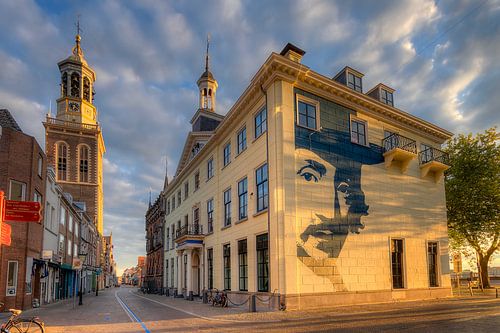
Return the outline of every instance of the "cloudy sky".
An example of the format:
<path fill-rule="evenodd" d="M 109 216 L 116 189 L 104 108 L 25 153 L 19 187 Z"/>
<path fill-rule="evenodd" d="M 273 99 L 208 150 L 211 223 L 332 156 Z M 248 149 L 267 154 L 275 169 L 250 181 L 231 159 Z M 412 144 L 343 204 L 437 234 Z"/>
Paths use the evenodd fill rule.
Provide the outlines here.
<path fill-rule="evenodd" d="M 0 108 L 9 108 L 25 132 L 34 135 L 43 147 L 44 139 L 42 122 L 51 101 L 53 106 L 59 92 L 59 72 L 56 63 L 69 55 L 74 42 L 76 16 L 81 14 L 82 44 L 86 59 L 97 73 L 96 102 L 107 148 L 104 164 L 105 200 L 105 233 L 113 232 L 119 270 L 136 264 L 137 256 L 145 253 L 144 219 L 150 188 L 156 196 L 163 184 L 167 156 L 169 173 L 173 175 L 189 126 L 189 122 L 197 107 L 196 81 L 203 69 L 206 34 L 211 34 L 211 68 L 219 84 L 217 105 L 219 113 L 225 114 L 249 83 L 250 79 L 272 51 L 279 52 L 288 41 L 308 51 L 302 62 L 314 70 L 331 77 L 347 64 L 365 73 L 364 87 L 369 88 L 381 81 L 397 90 L 394 99 L 397 107 L 437 124 L 455 133 L 476 132 L 500 123 L 500 94 L 494 90 L 500 86 L 500 0 L 478 0 L 330 1 L 242 1 L 232 0 L 210 1 L 64 1 L 0 0 Z"/>

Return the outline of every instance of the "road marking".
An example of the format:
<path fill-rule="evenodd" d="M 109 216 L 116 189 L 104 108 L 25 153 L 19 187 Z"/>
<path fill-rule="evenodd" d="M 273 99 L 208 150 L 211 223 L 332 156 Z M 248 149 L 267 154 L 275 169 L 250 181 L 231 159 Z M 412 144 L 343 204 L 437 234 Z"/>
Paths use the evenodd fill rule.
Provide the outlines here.
<path fill-rule="evenodd" d="M 136 322 L 139 323 L 146 333 L 151 333 L 144 323 L 142 321 L 127 305 L 118 295 L 118 291 L 115 291 L 115 297 L 117 301 L 121 306 L 128 316 L 132 322 Z"/>
<path fill-rule="evenodd" d="M 228 319 L 216 318 L 206 317 L 186 310 L 170 305 L 142 296 L 138 295 L 137 294 L 132 292 L 132 290 L 128 290 L 130 291 L 128 292 L 137 297 L 142 298 L 147 300 L 158 304 L 178 311 L 183 312 L 192 316 L 197 317 L 201 319 L 212 321 L 232 322 L 245 323 L 255 323 L 255 321 L 241 320 Z M 272 323 L 281 322 L 281 320 L 269 320 L 265 321 L 258 321 L 261 323 Z"/>

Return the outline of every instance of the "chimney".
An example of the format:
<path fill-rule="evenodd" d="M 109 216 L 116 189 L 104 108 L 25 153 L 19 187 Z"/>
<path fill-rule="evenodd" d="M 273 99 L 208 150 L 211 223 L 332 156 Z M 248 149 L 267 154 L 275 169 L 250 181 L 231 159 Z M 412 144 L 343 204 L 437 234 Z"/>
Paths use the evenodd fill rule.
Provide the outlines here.
<path fill-rule="evenodd" d="M 279 54 L 287 58 L 298 63 L 300 63 L 303 55 L 307 52 L 290 43 L 287 43 L 287 44 Z"/>

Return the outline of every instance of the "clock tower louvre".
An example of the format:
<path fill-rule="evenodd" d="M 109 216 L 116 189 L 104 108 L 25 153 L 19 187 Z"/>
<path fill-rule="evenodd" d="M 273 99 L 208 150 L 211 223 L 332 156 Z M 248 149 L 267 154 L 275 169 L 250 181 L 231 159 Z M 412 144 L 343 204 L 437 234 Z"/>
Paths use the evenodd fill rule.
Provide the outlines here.
<path fill-rule="evenodd" d="M 64 192 L 70 193 L 74 201 L 84 205 L 89 216 L 93 217 L 96 226 L 101 236 L 103 232 L 103 186 L 102 161 L 105 149 L 101 126 L 98 121 L 96 108 L 94 104 L 94 84 L 97 76 L 85 59 L 81 45 L 81 37 L 78 32 L 75 38 L 75 45 L 72 49 L 71 55 L 57 64 L 61 73 L 60 96 L 57 100 L 57 109 L 55 118 L 49 113 L 44 124 L 46 136 L 46 153 L 49 165 L 53 166 L 58 184 L 62 186 Z"/>

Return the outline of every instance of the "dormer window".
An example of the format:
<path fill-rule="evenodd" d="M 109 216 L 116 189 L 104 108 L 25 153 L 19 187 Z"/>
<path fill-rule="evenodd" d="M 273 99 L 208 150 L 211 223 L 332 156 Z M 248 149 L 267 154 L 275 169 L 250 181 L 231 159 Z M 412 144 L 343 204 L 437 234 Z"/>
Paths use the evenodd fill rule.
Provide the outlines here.
<path fill-rule="evenodd" d="M 392 107 L 394 106 L 394 103 L 393 94 L 395 90 L 388 86 L 382 83 L 379 83 L 374 87 L 367 92 L 367 95 L 383 103 Z"/>
<path fill-rule="evenodd" d="M 384 89 L 381 89 L 381 101 L 386 104 L 392 106 L 394 106 L 393 101 L 393 93 L 388 91 Z"/>
<path fill-rule="evenodd" d="M 362 78 L 364 74 L 348 66 L 346 66 L 332 79 L 344 85 L 345 85 L 353 90 L 361 93 L 363 92 L 362 83 Z"/>
<path fill-rule="evenodd" d="M 354 74 L 350 72 L 348 72 L 347 79 L 347 86 L 352 89 L 359 92 L 362 92 L 362 82 L 361 77 L 357 76 Z"/>

